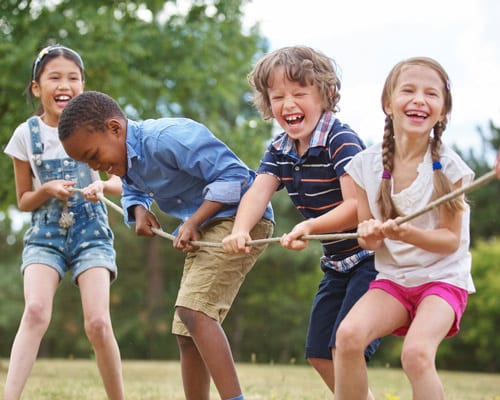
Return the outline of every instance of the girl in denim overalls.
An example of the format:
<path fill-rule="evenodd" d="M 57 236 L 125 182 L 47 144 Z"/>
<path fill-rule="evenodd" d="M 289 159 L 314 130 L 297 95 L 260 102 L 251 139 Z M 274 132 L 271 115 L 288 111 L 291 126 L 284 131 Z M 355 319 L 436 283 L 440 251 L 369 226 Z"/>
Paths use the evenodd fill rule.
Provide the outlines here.
<path fill-rule="evenodd" d="M 120 178 L 113 176 L 102 182 L 97 172 L 90 169 L 87 165 L 68 158 L 58 138 L 57 126 L 62 109 L 71 98 L 81 93 L 84 87 L 84 72 L 83 63 L 79 55 L 71 49 L 58 45 L 43 48 L 34 62 L 31 81 L 28 87 L 28 95 L 40 98 L 41 104 L 35 116 L 18 126 L 4 152 L 13 157 L 18 208 L 32 213 L 32 223 L 25 235 L 21 270 L 24 278 L 25 309 L 12 348 L 4 393 L 4 400 L 19 399 L 36 358 L 41 340 L 47 329 L 51 318 L 53 299 L 57 288 L 65 273 L 71 270 L 73 282 L 80 288 L 84 318 L 85 331 L 94 349 L 98 367 L 109 399 L 124 399 L 120 352 L 113 332 L 109 309 L 109 288 L 117 273 L 113 243 L 113 235 L 108 224 L 106 210 L 101 202 L 96 201 L 95 193 L 121 194 Z"/>

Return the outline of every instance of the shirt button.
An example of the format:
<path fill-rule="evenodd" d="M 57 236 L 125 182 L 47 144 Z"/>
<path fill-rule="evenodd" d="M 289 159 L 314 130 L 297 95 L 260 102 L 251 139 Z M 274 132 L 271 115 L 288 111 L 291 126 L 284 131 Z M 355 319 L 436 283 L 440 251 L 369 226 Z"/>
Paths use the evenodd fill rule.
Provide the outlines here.
<path fill-rule="evenodd" d="M 177 204 L 181 204 L 182 202 L 182 200 L 181 199 L 177 199 Z"/>
<path fill-rule="evenodd" d="M 149 195 L 150 197 L 154 197 L 154 193 L 152 192 L 150 192 Z"/>
<path fill-rule="evenodd" d="M 298 167 L 297 165 L 295 168 L 295 171 L 299 171 L 300 169 L 299 165 Z"/>
<path fill-rule="evenodd" d="M 63 163 L 64 166 L 67 166 L 69 164 L 68 160 L 64 160 Z"/>
<path fill-rule="evenodd" d="M 70 180 L 70 175 L 66 174 L 65 176 L 65 180 Z"/>

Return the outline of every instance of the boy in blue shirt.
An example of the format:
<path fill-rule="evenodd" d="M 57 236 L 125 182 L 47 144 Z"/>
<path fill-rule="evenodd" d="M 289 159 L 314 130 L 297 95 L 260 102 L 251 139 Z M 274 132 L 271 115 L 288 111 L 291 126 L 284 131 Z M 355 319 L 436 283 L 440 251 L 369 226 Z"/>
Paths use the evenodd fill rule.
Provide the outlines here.
<path fill-rule="evenodd" d="M 185 395 L 188 400 L 209 399 L 210 383 L 212 377 L 222 399 L 243 399 L 229 344 L 221 325 L 244 279 L 266 246 L 258 246 L 249 254 L 229 255 L 220 247 L 193 247 L 191 241 L 219 242 L 230 233 L 240 199 L 252 184 L 255 175 L 224 143 L 219 140 L 203 125 L 186 118 L 164 118 L 139 122 L 128 120 L 119 106 L 113 99 L 103 93 L 88 91 L 72 99 L 65 108 L 59 123 L 59 136 L 67 153 L 75 159 L 89 164 L 91 168 L 120 176 L 123 184 L 122 204 L 126 223 L 135 223 L 137 235 L 153 236 L 152 228 L 161 229 L 158 220 L 149 208 L 154 200 L 162 211 L 181 220 L 173 245 L 187 254 L 177 299 L 172 331 L 176 335 L 179 348 Z M 250 234 L 255 239 L 271 237 L 273 229 L 272 207 L 268 203 L 262 217 Z"/>

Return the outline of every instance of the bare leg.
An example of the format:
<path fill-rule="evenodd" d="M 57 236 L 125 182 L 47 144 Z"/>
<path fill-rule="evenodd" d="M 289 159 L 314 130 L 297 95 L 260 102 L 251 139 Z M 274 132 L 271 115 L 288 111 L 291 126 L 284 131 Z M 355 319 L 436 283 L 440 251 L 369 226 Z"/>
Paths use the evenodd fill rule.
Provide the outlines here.
<path fill-rule="evenodd" d="M 440 400 L 444 399 L 444 390 L 435 365 L 435 359 L 438 346 L 447 334 L 455 319 L 455 313 L 451 306 L 444 300 L 436 296 L 429 296 L 424 299 L 419 306 L 416 315 L 406 336 L 403 346 L 401 357 L 403 368 L 412 386 L 413 396 L 413 400 Z"/>
<path fill-rule="evenodd" d="M 320 358 L 309 358 L 308 361 L 310 364 L 318 373 L 331 392 L 334 393 L 334 375 L 333 360 L 326 359 Z"/>
<path fill-rule="evenodd" d="M 195 362 L 203 360 L 206 368 L 212 378 L 221 398 L 227 399 L 241 395 L 241 391 L 230 347 L 225 334 L 219 322 L 214 320 L 203 313 L 191 310 L 181 307 L 177 307 L 178 314 L 190 333 L 193 341 L 199 354 L 195 355 L 192 349 L 181 355 L 181 362 L 186 363 Z M 199 378 L 193 378 L 191 372 L 183 376 L 184 384 L 192 387 L 191 380 Z M 186 400 L 194 400 L 205 399 L 205 397 L 193 397 Z M 181 352 L 184 350 L 181 345 Z M 182 369 L 184 372 L 184 365 Z"/>
<path fill-rule="evenodd" d="M 190 337 L 177 335 L 177 340 L 180 351 L 180 357 L 184 391 L 187 400 L 193 399 L 204 400 L 209 400 L 210 386 L 210 374 L 192 338 Z"/>
<path fill-rule="evenodd" d="M 334 369 L 332 360 L 315 358 L 311 358 L 307 360 L 319 374 L 324 382 L 333 394 L 335 393 L 334 386 Z M 368 393 L 367 400 L 374 400 L 374 397 L 370 389 L 368 389 Z"/>
<path fill-rule="evenodd" d="M 335 367 L 335 378 L 336 400 L 366 400 L 370 395 L 366 362 L 364 356 L 364 351 L 367 345 L 374 339 L 385 336 L 404 324 L 408 323 L 408 314 L 405 308 L 394 298 L 382 290 L 374 289 L 367 292 L 359 299 L 339 326 L 337 333 L 334 363 Z"/>
<path fill-rule="evenodd" d="M 109 300 L 110 278 L 109 271 L 103 268 L 92 268 L 82 273 L 78 278 L 78 283 L 80 288 L 84 318 L 85 331 L 93 347 L 96 357 L 97 365 L 102 378 L 105 389 L 109 399 L 116 400 L 120 400 L 124 399 L 124 392 L 120 352 L 113 331 L 109 309 Z"/>
<path fill-rule="evenodd" d="M 24 287 L 25 309 L 12 347 L 6 381 L 4 389 L 4 400 L 18 400 L 23 390 L 37 356 L 41 340 L 49 325 L 52 312 L 53 299 L 59 283 L 59 275 L 54 269 L 44 265 L 33 264 L 27 267 L 24 272 Z"/>

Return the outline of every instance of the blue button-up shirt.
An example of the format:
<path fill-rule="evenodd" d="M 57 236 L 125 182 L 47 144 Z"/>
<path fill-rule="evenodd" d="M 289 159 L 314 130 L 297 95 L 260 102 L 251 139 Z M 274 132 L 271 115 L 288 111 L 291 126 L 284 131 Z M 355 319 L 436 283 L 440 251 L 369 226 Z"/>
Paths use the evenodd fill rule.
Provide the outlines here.
<path fill-rule="evenodd" d="M 198 208 L 204 200 L 208 200 L 225 204 L 218 212 L 204 222 L 204 224 L 217 217 L 230 217 L 235 215 L 241 198 L 254 180 L 255 172 L 249 169 L 223 142 L 218 139 L 203 125 L 192 120 L 184 118 L 163 118 L 139 122 L 128 120 L 126 141 L 128 166 L 126 174 L 122 179 L 123 187 L 122 206 L 125 211 L 125 222 L 128 224 L 136 222 L 130 208 L 135 205 L 142 205 L 149 210 L 154 200 L 162 211 L 185 222 Z M 270 203 L 263 217 L 273 221 L 273 212 Z"/>

